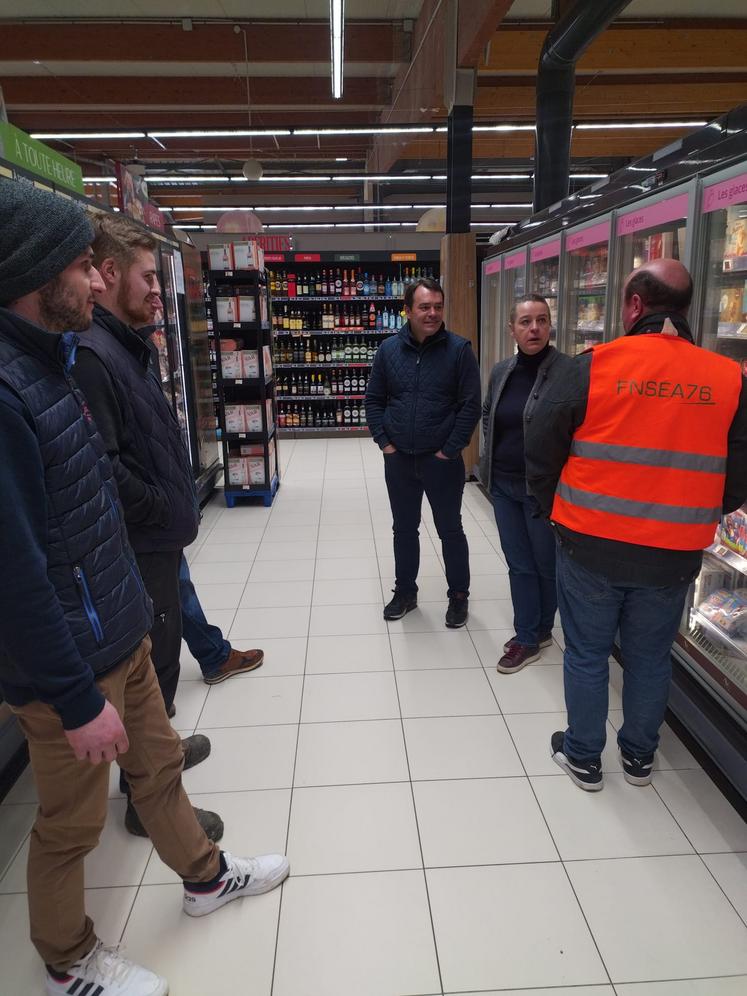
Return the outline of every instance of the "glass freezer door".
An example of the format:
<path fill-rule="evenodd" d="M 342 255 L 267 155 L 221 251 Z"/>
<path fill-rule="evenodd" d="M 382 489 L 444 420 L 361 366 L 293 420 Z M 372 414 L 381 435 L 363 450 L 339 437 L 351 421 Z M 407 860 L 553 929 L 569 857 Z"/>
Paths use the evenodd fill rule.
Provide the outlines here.
<path fill-rule="evenodd" d="M 516 350 L 516 345 L 509 332 L 509 324 L 510 312 L 515 301 L 526 294 L 526 247 L 518 251 L 507 255 L 502 258 L 503 272 L 501 311 L 501 326 L 499 331 L 501 347 L 500 360 L 512 356 Z"/>
<path fill-rule="evenodd" d="M 501 258 L 486 260 L 483 267 L 480 351 L 480 364 L 482 389 L 485 394 L 492 369 L 499 359 L 500 316 L 499 300 L 501 269 Z"/>
<path fill-rule="evenodd" d="M 668 258 L 686 261 L 687 222 L 690 198 L 688 191 L 657 200 L 645 202 L 634 209 L 618 216 L 616 222 L 616 233 L 619 239 L 618 270 L 619 281 L 616 286 L 622 287 L 625 279 L 630 272 L 644 264 L 658 258 Z M 614 336 L 623 334 L 622 321 L 619 309 L 616 309 L 616 329 Z"/>
<path fill-rule="evenodd" d="M 530 292 L 538 294 L 547 299 L 550 310 L 551 324 L 550 342 L 555 346 L 557 341 L 558 317 L 559 281 L 561 240 L 556 238 L 534 246 L 530 250 L 529 285 Z"/>
<path fill-rule="evenodd" d="M 576 355 L 603 341 L 607 308 L 610 219 L 569 233 L 566 237 L 566 270 L 565 285 L 568 289 L 563 339 L 561 349 L 570 355 Z"/>
<path fill-rule="evenodd" d="M 747 722 L 747 505 L 724 517 L 717 530 L 714 542 L 706 551 L 702 570 L 694 585 L 682 636 L 696 651 L 688 655 L 697 663 L 699 676 L 717 690 L 720 698 L 742 722 Z M 731 358 L 747 373 L 747 171 L 705 186 L 703 191 L 705 288 L 699 326 L 702 346 Z"/>

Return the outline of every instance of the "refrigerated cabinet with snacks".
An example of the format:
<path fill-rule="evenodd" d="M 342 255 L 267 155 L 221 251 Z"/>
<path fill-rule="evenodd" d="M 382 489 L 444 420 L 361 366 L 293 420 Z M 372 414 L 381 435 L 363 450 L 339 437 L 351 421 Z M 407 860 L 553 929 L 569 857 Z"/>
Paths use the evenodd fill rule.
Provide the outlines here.
<path fill-rule="evenodd" d="M 492 260 L 484 267 L 482 280 L 480 358 L 481 381 L 483 394 L 487 387 L 492 370 L 500 357 L 501 318 L 500 305 L 500 290 L 502 261 L 500 257 Z"/>
<path fill-rule="evenodd" d="M 678 642 L 694 676 L 713 689 L 724 707 L 743 724 L 747 724 L 747 507 L 746 503 L 742 508 L 724 517 L 718 529 L 713 543 L 705 553 L 703 568 L 692 589 L 685 620 Z M 702 193 L 702 216 L 700 273 L 703 279 L 699 322 L 693 323 L 701 345 L 734 360 L 747 374 L 747 173 L 743 165 L 728 173 L 705 181 Z"/>
<path fill-rule="evenodd" d="M 681 189 L 677 192 L 645 199 L 632 209 L 619 212 L 616 217 L 616 233 L 618 240 L 616 287 L 621 288 L 625 277 L 633 270 L 656 259 L 667 258 L 678 260 L 689 267 L 690 258 L 688 242 L 688 230 L 691 224 L 690 213 L 693 199 L 693 189 Z M 614 337 L 623 334 L 621 311 L 616 307 L 612 324 Z"/>
<path fill-rule="evenodd" d="M 608 280 L 610 219 L 567 232 L 565 242 L 565 311 L 563 322 L 562 350 L 571 355 L 576 355 L 603 341 L 608 301 Z"/>
<path fill-rule="evenodd" d="M 550 309 L 551 325 L 550 342 L 555 346 L 557 342 L 558 316 L 558 306 L 560 290 L 560 269 L 561 239 L 554 237 L 531 247 L 530 252 L 529 279 L 529 292 L 541 295 L 547 300 Z"/>
<path fill-rule="evenodd" d="M 503 257 L 502 262 L 503 275 L 501 301 L 501 326 L 499 330 L 499 336 L 500 348 L 499 359 L 504 359 L 513 355 L 516 349 L 515 343 L 509 332 L 509 325 L 510 313 L 515 301 L 526 294 L 526 259 L 527 253 L 525 248 L 518 252 L 513 252 Z"/>

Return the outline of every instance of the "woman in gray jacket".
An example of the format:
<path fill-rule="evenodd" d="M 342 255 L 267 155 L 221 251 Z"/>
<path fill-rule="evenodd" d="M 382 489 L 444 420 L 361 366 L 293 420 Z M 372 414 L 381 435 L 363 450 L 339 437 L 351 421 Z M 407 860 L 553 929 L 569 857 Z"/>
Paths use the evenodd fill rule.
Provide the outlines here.
<path fill-rule="evenodd" d="M 545 298 L 532 293 L 517 300 L 511 308 L 509 330 L 518 347 L 514 356 L 494 366 L 482 410 L 485 445 L 480 475 L 491 495 L 503 553 L 509 568 L 509 577 L 514 616 L 515 635 L 506 643 L 496 670 L 509 675 L 539 658 L 542 648 L 552 644 L 552 630 L 557 604 L 555 582 L 555 540 L 550 524 L 541 516 L 537 500 L 527 493 L 524 453 L 524 424 L 532 419 L 538 400 L 549 382 L 562 374 L 563 368 L 573 361 L 549 344 L 551 325 L 550 309 Z"/>

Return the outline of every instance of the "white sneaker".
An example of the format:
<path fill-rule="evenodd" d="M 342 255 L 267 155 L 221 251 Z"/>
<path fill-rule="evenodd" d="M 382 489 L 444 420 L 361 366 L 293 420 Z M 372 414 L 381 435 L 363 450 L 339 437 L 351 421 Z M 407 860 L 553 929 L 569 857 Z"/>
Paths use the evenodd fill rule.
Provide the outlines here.
<path fill-rule="evenodd" d="M 216 883 L 204 889 L 193 883 L 184 886 L 183 909 L 187 915 L 195 917 L 207 915 L 229 902 L 243 896 L 259 895 L 270 891 L 280 885 L 289 874 L 290 866 L 287 858 L 282 855 L 272 854 L 246 858 L 237 858 L 223 850 L 222 855 L 226 864 L 226 871 Z"/>
<path fill-rule="evenodd" d="M 137 996 L 167 996 L 169 989 L 167 981 L 148 970 L 122 957 L 114 947 L 107 947 L 100 940 L 89 954 L 72 966 L 63 977 L 46 973 L 46 996 L 84 996 Z"/>

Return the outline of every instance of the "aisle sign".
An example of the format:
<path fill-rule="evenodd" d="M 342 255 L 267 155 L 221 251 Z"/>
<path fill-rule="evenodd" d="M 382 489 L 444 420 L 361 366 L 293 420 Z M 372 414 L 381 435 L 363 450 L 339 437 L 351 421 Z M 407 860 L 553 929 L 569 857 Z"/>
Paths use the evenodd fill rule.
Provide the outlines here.
<path fill-rule="evenodd" d="M 487 262 L 485 266 L 485 272 L 486 276 L 494 273 L 501 272 L 502 262 L 501 258 Z"/>
<path fill-rule="evenodd" d="M 417 260 L 417 253 L 409 253 L 401 252 L 399 253 L 392 253 L 390 257 L 390 261 L 395 262 L 409 262 Z"/>
<path fill-rule="evenodd" d="M 294 262 L 321 262 L 321 253 L 296 253 L 294 256 Z"/>
<path fill-rule="evenodd" d="M 589 246 L 608 241 L 610 232 L 610 221 L 605 221 L 585 228 L 580 231 L 568 234 L 566 238 L 566 247 L 568 251 L 574 251 Z"/>
<path fill-rule="evenodd" d="M 360 253 L 334 253 L 333 256 L 334 261 L 339 262 L 360 262 Z"/>
<path fill-rule="evenodd" d="M 747 202 L 747 172 L 712 185 L 705 188 L 703 199 L 703 210 L 705 214 L 716 210 L 723 209 L 731 205 Z"/>
<path fill-rule="evenodd" d="M 533 263 L 541 261 L 546 259 L 558 257 L 560 254 L 561 240 L 557 239 L 535 246 L 530 249 L 530 261 Z"/>
<path fill-rule="evenodd" d="M 526 253 L 523 249 L 519 252 L 508 256 L 503 256 L 503 264 L 505 269 L 514 269 L 524 265 L 525 263 Z"/>
<path fill-rule="evenodd" d="M 621 236 L 633 234 L 638 231 L 646 230 L 662 226 L 674 221 L 687 218 L 689 195 L 684 193 L 657 202 L 649 206 L 640 208 L 620 216 L 617 221 L 617 235 Z"/>
<path fill-rule="evenodd" d="M 11 124 L 0 122 L 0 157 L 54 184 L 82 194 L 84 190 L 81 167 L 44 144 L 32 138 Z"/>

